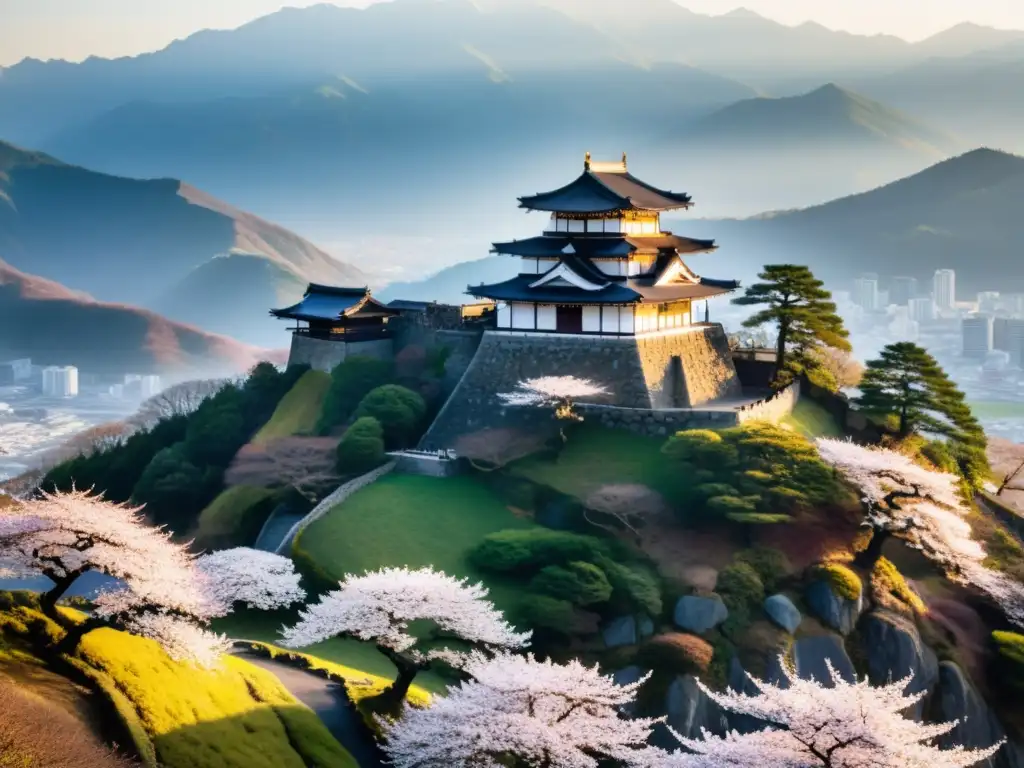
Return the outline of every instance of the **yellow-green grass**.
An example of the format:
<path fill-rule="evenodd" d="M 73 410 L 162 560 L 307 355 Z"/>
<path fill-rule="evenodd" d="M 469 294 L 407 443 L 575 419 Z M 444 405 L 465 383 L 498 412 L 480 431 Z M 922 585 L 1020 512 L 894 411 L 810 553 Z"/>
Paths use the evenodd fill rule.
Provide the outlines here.
<path fill-rule="evenodd" d="M 302 376 L 288 393 L 282 398 L 270 420 L 260 430 L 253 439 L 254 444 L 262 445 L 279 438 L 313 434 L 327 393 L 331 383 L 331 376 L 324 372 L 312 370 Z"/>
<path fill-rule="evenodd" d="M 826 437 L 844 437 L 843 430 L 832 415 L 820 404 L 807 398 L 800 398 L 797 403 L 792 414 L 783 420 L 783 424 L 787 425 L 798 431 L 809 438 Z"/>
<path fill-rule="evenodd" d="M 241 485 L 229 488 L 220 493 L 200 514 L 194 536 L 198 546 L 212 548 L 244 543 L 236 540 L 244 533 L 252 534 L 255 522 L 246 518 L 254 508 L 268 500 L 274 494 L 270 489 Z M 246 537 L 255 539 L 251 534 Z M 258 528 L 254 533 L 258 536 Z"/>
<path fill-rule="evenodd" d="M 83 683 L 87 681 L 107 702 L 147 768 L 243 768 L 358 768 L 352 756 L 334 739 L 315 713 L 295 700 L 273 675 L 239 658 L 225 657 L 219 669 L 209 670 L 171 660 L 157 643 L 108 628 L 87 633 L 75 658 L 67 659 Z M 11 605 L 11 596 L 0 594 L 5 604 L 0 612 L 3 659 L 31 660 L 33 638 L 48 636 L 50 643 L 60 637 L 63 630 L 28 604 Z M 77 611 L 61 610 L 67 620 L 76 621 L 85 617 Z"/>
<path fill-rule="evenodd" d="M 135 713 L 151 742 L 159 763 L 170 768 L 298 768 L 313 766 L 320 768 L 357 766 L 351 756 L 337 743 L 313 711 L 298 703 L 272 674 L 238 658 L 225 657 L 218 669 L 209 670 L 172 661 L 154 641 L 107 629 L 94 630 L 84 638 L 79 654 L 80 661 L 107 678 Z"/>
<path fill-rule="evenodd" d="M 357 705 L 363 700 L 378 695 L 394 682 L 392 677 L 372 675 L 360 669 L 355 669 L 345 665 L 331 662 L 319 657 L 281 648 L 268 643 L 253 643 L 254 648 L 263 650 L 273 658 L 285 658 L 299 661 L 309 669 L 324 671 L 344 681 L 346 691 L 350 700 Z M 431 693 L 415 683 L 410 688 L 406 700 L 414 706 L 425 707 L 429 705 L 431 700 Z"/>
<path fill-rule="evenodd" d="M 595 424 L 585 423 L 569 432 L 567 442 L 556 461 L 543 457 L 529 457 L 510 466 L 510 473 L 583 500 L 592 492 L 607 484 L 638 484 L 645 485 L 669 498 L 675 496 L 685 479 L 680 477 L 679 469 L 659 452 L 669 437 L 646 437 L 622 430 L 607 429 Z"/>

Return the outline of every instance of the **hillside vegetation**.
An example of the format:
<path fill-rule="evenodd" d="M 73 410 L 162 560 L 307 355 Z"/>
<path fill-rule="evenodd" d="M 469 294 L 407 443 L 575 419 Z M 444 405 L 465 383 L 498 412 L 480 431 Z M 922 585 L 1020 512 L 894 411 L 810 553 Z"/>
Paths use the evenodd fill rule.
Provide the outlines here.
<path fill-rule="evenodd" d="M 303 375 L 279 403 L 272 417 L 259 431 L 252 440 L 257 444 L 264 444 L 279 438 L 314 434 L 327 392 L 331 385 L 331 378 L 329 374 L 319 371 L 310 370 Z"/>

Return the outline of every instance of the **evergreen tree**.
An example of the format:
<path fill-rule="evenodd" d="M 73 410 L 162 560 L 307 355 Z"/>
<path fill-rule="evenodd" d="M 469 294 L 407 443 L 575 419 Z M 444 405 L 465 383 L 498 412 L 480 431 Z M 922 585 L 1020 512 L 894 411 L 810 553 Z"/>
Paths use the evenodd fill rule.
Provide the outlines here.
<path fill-rule="evenodd" d="M 801 374 L 807 375 L 813 383 L 835 391 L 839 385 L 835 378 L 822 363 L 819 353 L 825 346 L 849 352 L 848 333 L 831 300 L 831 294 L 806 266 L 792 265 L 767 265 L 759 275 L 760 282 L 748 287 L 744 296 L 734 299 L 732 303 L 744 306 L 769 305 L 744 322 L 744 327 L 753 328 L 772 323 L 777 324 L 778 334 L 774 379 L 775 386 L 782 387 Z"/>
<path fill-rule="evenodd" d="M 928 351 L 908 341 L 885 346 L 878 359 L 869 362 L 860 386 L 862 394 L 857 403 L 862 410 L 873 417 L 892 421 L 897 434 L 901 439 L 914 435 L 938 435 L 951 441 L 951 453 L 960 468 L 960 473 L 973 485 L 978 486 L 989 469 L 985 455 L 986 439 L 983 428 L 973 415 L 964 395 Z"/>

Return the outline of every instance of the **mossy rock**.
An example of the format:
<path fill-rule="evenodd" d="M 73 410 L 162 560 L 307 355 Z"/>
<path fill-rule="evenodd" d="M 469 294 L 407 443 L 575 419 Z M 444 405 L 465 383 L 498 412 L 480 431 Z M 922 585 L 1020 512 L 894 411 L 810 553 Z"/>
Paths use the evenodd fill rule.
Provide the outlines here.
<path fill-rule="evenodd" d="M 923 615 L 927 609 L 922 599 L 911 588 L 904 577 L 892 562 L 882 556 L 877 562 L 871 576 L 872 597 L 877 604 L 889 610 L 908 615 Z"/>
<path fill-rule="evenodd" d="M 811 579 L 826 581 L 831 587 L 836 596 L 851 601 L 859 600 L 863 594 L 863 586 L 860 576 L 850 568 L 839 563 L 831 562 L 818 565 L 811 569 Z"/>
<path fill-rule="evenodd" d="M 642 646 L 636 656 L 636 664 L 653 672 L 680 675 L 691 674 L 701 676 L 708 672 L 714 653 L 714 647 L 704 639 L 687 633 L 666 633 L 653 638 Z"/>
<path fill-rule="evenodd" d="M 1012 632 L 996 631 L 991 634 L 996 650 L 996 668 L 998 673 L 996 678 L 1002 686 L 1017 694 L 1024 693 L 1024 635 Z"/>

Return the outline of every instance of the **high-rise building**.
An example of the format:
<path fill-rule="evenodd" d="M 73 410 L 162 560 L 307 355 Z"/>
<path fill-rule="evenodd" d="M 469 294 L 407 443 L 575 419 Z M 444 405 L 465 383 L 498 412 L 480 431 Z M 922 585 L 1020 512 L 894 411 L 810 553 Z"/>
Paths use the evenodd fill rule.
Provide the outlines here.
<path fill-rule="evenodd" d="M 43 369 L 42 374 L 42 390 L 44 395 L 51 397 L 76 397 L 79 391 L 78 380 L 78 369 L 73 366 L 51 366 Z"/>
<path fill-rule="evenodd" d="M 1003 294 L 1001 300 L 1002 309 L 1006 312 L 1015 317 L 1024 317 L 1024 294 L 1017 293 L 1015 294 Z"/>
<path fill-rule="evenodd" d="M 888 326 L 888 331 L 891 338 L 898 341 L 905 341 L 916 342 L 920 334 L 919 323 L 912 319 L 908 308 L 903 306 L 894 306 L 892 309 L 890 322 Z"/>
<path fill-rule="evenodd" d="M 936 309 L 935 304 L 932 298 L 928 297 L 924 298 L 913 298 L 909 300 L 908 305 L 909 316 L 913 320 L 919 323 L 934 321 L 936 316 Z"/>
<path fill-rule="evenodd" d="M 991 314 L 996 312 L 1000 307 L 1000 293 L 997 291 L 986 291 L 978 293 L 978 312 Z"/>
<path fill-rule="evenodd" d="M 861 307 L 867 311 L 873 311 L 880 308 L 879 291 L 879 283 L 877 275 L 867 274 L 855 280 L 854 284 L 853 297 L 854 303 Z"/>
<path fill-rule="evenodd" d="M 1009 353 L 1011 366 L 1024 367 L 1024 318 L 996 318 L 994 322 L 993 343 L 994 348 Z"/>
<path fill-rule="evenodd" d="M 994 348 L 994 326 L 993 317 L 986 315 L 974 315 L 963 319 L 962 326 L 963 357 L 971 359 L 984 360 Z"/>
<path fill-rule="evenodd" d="M 940 269 L 935 272 L 933 280 L 933 299 L 938 310 L 943 311 L 948 311 L 954 309 L 956 301 L 955 276 L 955 271 L 951 269 Z"/>
<path fill-rule="evenodd" d="M 893 278 L 889 288 L 889 303 L 893 305 L 902 306 L 908 306 L 911 299 L 917 297 L 918 289 L 918 282 L 916 278 L 902 276 L 898 276 Z"/>

